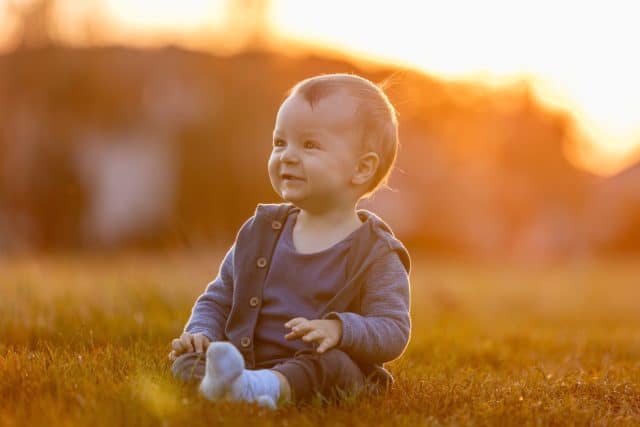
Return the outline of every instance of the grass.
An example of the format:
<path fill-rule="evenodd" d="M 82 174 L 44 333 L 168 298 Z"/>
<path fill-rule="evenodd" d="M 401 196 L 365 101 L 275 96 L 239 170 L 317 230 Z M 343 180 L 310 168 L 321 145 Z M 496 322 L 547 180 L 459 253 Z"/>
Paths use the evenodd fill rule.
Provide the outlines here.
<path fill-rule="evenodd" d="M 317 425 L 520 425 L 627 425 L 640 424 L 640 264 L 639 259 L 581 262 L 546 267 L 522 266 L 499 267 L 414 256 L 412 279 L 412 341 L 402 358 L 388 365 L 397 382 L 385 395 L 362 395 L 337 404 L 288 406 L 273 413 L 247 404 L 211 403 L 200 398 L 194 388 L 171 379 L 167 356 L 170 340 L 180 332 L 194 300 L 217 271 L 220 254 L 202 253 L 149 256 L 132 254 L 111 257 L 71 256 L 16 258 L 0 260 L 0 425 L 134 425 L 138 426 L 213 425 L 273 425 L 294 426 Z"/>

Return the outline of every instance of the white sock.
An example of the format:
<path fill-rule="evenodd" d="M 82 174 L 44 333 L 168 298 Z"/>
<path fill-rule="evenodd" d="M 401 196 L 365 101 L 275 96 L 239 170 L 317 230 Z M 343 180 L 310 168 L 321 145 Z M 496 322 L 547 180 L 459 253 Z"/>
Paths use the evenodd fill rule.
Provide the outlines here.
<path fill-rule="evenodd" d="M 258 403 L 260 405 L 275 408 L 279 397 L 280 385 L 278 378 L 272 371 L 265 369 L 251 371 L 244 369 L 244 359 L 238 350 L 230 342 L 217 342 L 210 344 L 207 353 L 205 375 L 199 387 L 202 394 L 210 400 L 220 399 L 226 397 L 231 399 Z"/>
<path fill-rule="evenodd" d="M 268 369 L 250 370 L 245 370 L 232 382 L 230 395 L 233 400 L 239 400 L 251 402 L 256 401 L 262 406 L 267 406 L 275 409 L 280 393 L 280 383 L 278 378 L 274 372 Z"/>
<path fill-rule="evenodd" d="M 242 357 L 232 344 L 227 342 L 215 342 L 210 344 L 207 351 L 205 369 L 205 375 L 200 384 L 199 388 L 202 394 L 207 398 L 211 400 L 220 399 L 224 397 L 229 390 L 231 384 L 242 372 L 244 368 L 244 361 Z"/>

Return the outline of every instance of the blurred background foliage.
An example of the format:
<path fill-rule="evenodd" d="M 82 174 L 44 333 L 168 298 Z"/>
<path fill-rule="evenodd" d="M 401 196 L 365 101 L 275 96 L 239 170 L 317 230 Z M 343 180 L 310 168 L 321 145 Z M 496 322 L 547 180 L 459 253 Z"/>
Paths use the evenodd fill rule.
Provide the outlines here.
<path fill-rule="evenodd" d="M 275 115 L 287 89 L 303 78 L 322 73 L 342 72 L 357 73 L 377 82 L 389 79 L 388 93 L 399 113 L 401 146 L 390 186 L 359 206 L 378 212 L 411 249 L 481 258 L 543 260 L 640 252 L 640 163 L 611 176 L 602 177 L 575 167 L 567 155 L 583 142 L 570 113 L 543 107 L 525 80 L 502 87 L 451 81 L 395 65 L 374 64 L 346 55 L 338 57 L 310 51 L 307 55 L 292 55 L 266 47 L 259 24 L 263 18 L 260 2 L 242 2 L 232 19 L 243 35 L 242 47 L 231 54 L 192 50 L 182 47 L 141 48 L 124 45 L 72 45 L 55 38 L 56 29 L 47 16 L 54 1 L 33 1 L 26 7 L 10 1 L 17 24 L 11 36 L 15 47 L 0 56 L 0 253 L 71 250 L 174 249 L 230 245 L 238 228 L 261 202 L 280 202 L 269 182 L 266 167 Z M 98 21 L 88 20 L 82 28 L 85 39 L 91 41 Z"/>

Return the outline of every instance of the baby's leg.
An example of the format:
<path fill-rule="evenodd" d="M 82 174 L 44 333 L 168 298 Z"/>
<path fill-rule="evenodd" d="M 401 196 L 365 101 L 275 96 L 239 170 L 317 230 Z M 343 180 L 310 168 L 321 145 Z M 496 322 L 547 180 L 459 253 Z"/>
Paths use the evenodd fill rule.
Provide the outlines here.
<path fill-rule="evenodd" d="M 279 372 L 286 378 L 290 387 L 292 401 L 302 401 L 311 399 L 318 393 L 327 398 L 335 396 L 337 391 L 355 392 L 361 389 L 365 384 L 365 376 L 355 362 L 344 352 L 338 349 L 332 349 L 321 354 L 311 351 L 298 352 L 295 357 L 273 367 L 272 370 Z"/>
<path fill-rule="evenodd" d="M 189 352 L 178 356 L 171 366 L 173 376 L 185 382 L 200 382 L 205 374 L 206 353 Z"/>

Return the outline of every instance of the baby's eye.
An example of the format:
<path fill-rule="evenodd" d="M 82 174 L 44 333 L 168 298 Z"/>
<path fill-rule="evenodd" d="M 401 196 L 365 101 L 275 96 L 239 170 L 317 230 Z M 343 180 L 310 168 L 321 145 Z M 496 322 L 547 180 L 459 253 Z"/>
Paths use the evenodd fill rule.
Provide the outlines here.
<path fill-rule="evenodd" d="M 317 146 L 315 142 L 309 140 L 304 142 L 304 148 L 316 148 L 316 146 Z"/>
<path fill-rule="evenodd" d="M 285 144 L 284 140 L 280 139 L 276 139 L 275 141 L 274 139 L 273 146 L 276 147 L 280 147 L 285 145 Z"/>

